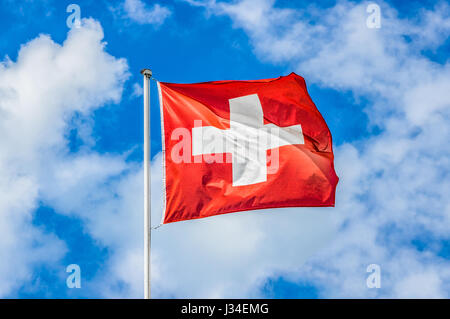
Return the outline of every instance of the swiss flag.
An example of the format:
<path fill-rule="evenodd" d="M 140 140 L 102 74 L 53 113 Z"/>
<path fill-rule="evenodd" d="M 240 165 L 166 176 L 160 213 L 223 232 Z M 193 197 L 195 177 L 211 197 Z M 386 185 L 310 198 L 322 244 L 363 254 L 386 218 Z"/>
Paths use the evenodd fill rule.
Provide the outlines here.
<path fill-rule="evenodd" d="M 335 206 L 335 191 L 338 179 L 334 169 L 331 134 L 323 118 L 308 94 L 305 82 L 301 76 L 292 74 L 273 79 L 249 81 L 221 81 L 190 84 L 158 83 L 161 108 L 165 182 L 165 205 L 163 223 L 168 223 L 240 211 L 281 207 L 314 206 Z"/>

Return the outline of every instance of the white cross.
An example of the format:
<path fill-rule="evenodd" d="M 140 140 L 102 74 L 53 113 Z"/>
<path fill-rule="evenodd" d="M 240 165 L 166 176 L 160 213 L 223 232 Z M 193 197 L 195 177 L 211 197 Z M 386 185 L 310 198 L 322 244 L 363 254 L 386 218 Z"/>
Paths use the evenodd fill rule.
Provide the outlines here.
<path fill-rule="evenodd" d="M 223 130 L 213 126 L 206 126 L 194 127 L 192 130 L 192 156 L 217 153 L 231 153 L 232 159 L 232 186 L 238 186 L 249 185 L 267 181 L 267 160 L 266 151 L 272 149 L 287 145 L 304 144 L 304 138 L 301 125 L 295 125 L 287 127 L 280 127 L 271 123 L 264 125 L 264 117 L 261 103 L 257 94 L 250 95 L 229 99 L 230 111 L 230 128 Z"/>

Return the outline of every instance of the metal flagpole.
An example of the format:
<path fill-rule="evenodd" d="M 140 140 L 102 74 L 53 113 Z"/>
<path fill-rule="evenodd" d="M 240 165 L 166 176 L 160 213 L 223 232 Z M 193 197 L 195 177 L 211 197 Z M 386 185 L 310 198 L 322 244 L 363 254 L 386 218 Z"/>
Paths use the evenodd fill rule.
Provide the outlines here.
<path fill-rule="evenodd" d="M 150 196 L 151 192 L 150 185 L 150 130 L 150 80 L 152 73 L 150 69 L 144 69 L 140 72 L 144 77 L 144 83 L 143 88 L 144 94 L 144 299 L 151 299 L 151 287 L 150 283 L 151 267 L 150 259 L 151 257 L 151 213 Z"/>

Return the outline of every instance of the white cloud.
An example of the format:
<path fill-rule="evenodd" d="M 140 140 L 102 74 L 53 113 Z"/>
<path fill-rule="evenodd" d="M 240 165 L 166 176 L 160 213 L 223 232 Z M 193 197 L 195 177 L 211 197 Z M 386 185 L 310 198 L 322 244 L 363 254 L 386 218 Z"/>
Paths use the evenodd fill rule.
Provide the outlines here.
<path fill-rule="evenodd" d="M 433 271 L 427 272 L 421 272 L 417 274 L 413 274 L 402 279 L 395 288 L 395 294 L 400 298 L 446 298 L 448 294 L 442 294 L 441 288 L 443 283 L 437 272 Z"/>
<path fill-rule="evenodd" d="M 125 17 L 134 22 L 140 24 L 152 24 L 158 26 L 163 24 L 164 22 L 172 13 L 170 9 L 157 3 L 150 7 L 145 3 L 141 0 L 125 0 L 122 5 L 123 13 Z"/>
<path fill-rule="evenodd" d="M 4 240 L 0 250 L 1 260 L 13 260 L 10 264 L 3 263 L 0 270 L 2 281 L 0 293 L 5 296 L 10 294 L 30 279 L 34 267 L 42 263 L 47 267 L 57 267 L 59 261 L 66 251 L 64 243 L 53 235 L 44 233 L 32 225 L 31 219 L 39 201 L 51 207 L 58 213 L 80 218 L 87 232 L 101 247 L 108 247 L 110 254 L 104 271 L 92 281 L 83 284 L 101 297 L 142 297 L 142 170 L 124 161 L 124 156 L 101 155 L 89 150 L 93 142 L 90 128 L 92 111 L 107 102 L 119 102 L 127 72 L 126 61 L 109 56 L 105 51 L 101 27 L 94 20 L 84 20 L 83 28 L 71 30 L 63 45 L 56 44 L 47 36 L 43 35 L 22 46 L 16 62 L 5 59 L 0 77 L 1 107 L 1 120 L 0 161 L 2 169 L 11 175 L 2 174 L 2 224 Z M 300 214 L 288 209 L 281 212 L 248 213 L 226 216 L 188 223 L 180 223 L 163 227 L 154 233 L 153 256 L 154 296 L 238 296 L 255 294 L 254 288 L 272 273 L 288 264 L 293 267 L 302 262 L 327 240 L 334 228 L 330 209 L 306 210 Z M 161 210 L 161 181 L 160 156 L 153 162 L 153 221 L 159 222 Z M 68 153 L 67 129 L 74 126 L 87 144 L 77 153 Z M 311 228 L 315 224 L 321 224 L 321 229 Z M 38 250 L 34 247 L 36 243 L 41 243 Z M 26 229 L 26 235 L 18 236 Z M 279 233 L 272 229 L 283 229 Z"/>
<path fill-rule="evenodd" d="M 281 211 L 269 210 L 262 212 L 250 212 L 166 225 L 152 232 L 152 284 L 154 297 L 212 297 L 257 295 L 255 288 L 269 275 L 279 270 L 284 271 L 284 267 L 295 268 L 333 236 L 332 209 L 325 208 L 316 210 L 304 209 L 301 213 L 292 208 Z M 91 284 L 102 288 L 98 291 L 105 297 L 142 297 L 143 289 L 143 231 L 142 227 L 143 211 L 143 200 L 142 169 L 134 169 L 127 176 L 119 181 L 109 192 L 110 200 L 84 200 L 85 219 L 90 233 L 100 243 L 111 248 L 114 254 L 105 267 L 105 271 Z M 160 222 L 162 207 L 162 184 L 161 155 L 159 154 L 152 163 L 152 224 L 156 226 Z M 79 187 L 85 187 L 90 183 L 82 182 Z M 311 226 L 321 224 L 319 229 Z"/>
<path fill-rule="evenodd" d="M 448 297 L 449 262 L 439 256 L 436 250 L 418 250 L 410 243 L 419 236 L 432 233 L 436 240 L 448 240 L 450 203 L 447 197 L 450 187 L 445 177 L 448 173 L 449 148 L 444 146 L 450 135 L 447 124 L 449 118 L 448 95 L 444 90 L 449 79 L 448 66 L 434 63 L 422 55 L 421 50 L 432 43 L 435 48 L 443 41 L 440 37 L 419 36 L 419 28 L 432 29 L 448 14 L 448 7 L 444 5 L 432 12 L 424 12 L 415 23 L 399 19 L 393 9 L 382 4 L 383 26 L 381 30 L 367 29 L 365 6 L 343 1 L 328 9 L 310 8 L 320 23 L 310 24 L 305 11 L 275 8 L 272 1 L 248 1 L 226 3 L 189 1 L 194 5 L 205 5 L 210 13 L 230 16 L 235 27 L 243 28 L 248 34 L 258 56 L 266 61 L 291 65 L 309 81 L 339 90 L 350 90 L 356 96 L 363 96 L 369 100 L 369 106 L 365 109 L 372 123 L 378 123 L 383 131 L 379 135 L 336 148 L 336 168 L 341 179 L 337 191 L 337 207 L 328 209 L 317 208 L 285 209 L 230 214 L 191 222 L 179 222 L 162 227 L 153 233 L 153 292 L 155 297 L 258 297 L 261 293 L 259 289 L 268 277 L 281 275 L 291 280 L 307 280 L 318 286 L 322 297 Z M 126 238 L 127 234 L 138 232 L 142 213 L 141 171 L 137 170 L 128 177 L 136 182 L 135 186 L 119 187 L 117 207 L 123 207 L 129 214 L 117 211 L 117 219 L 107 222 L 105 217 L 90 221 L 99 228 L 93 233 L 96 238 L 115 247 L 117 254 L 109 262 L 108 278 L 97 278 L 103 284 L 105 296 L 142 296 L 142 259 L 138 256 L 142 248 L 142 238 L 134 235 L 132 240 L 114 241 L 115 236 Z M 160 156 L 153 163 L 152 201 L 154 225 L 159 221 L 161 209 L 161 181 Z M 373 263 L 380 264 L 382 273 L 382 287 L 379 291 L 366 288 L 366 266 Z M 127 218 L 127 224 L 114 232 L 99 231 L 123 221 Z M 404 38 L 405 34 L 418 38 L 411 45 Z M 107 223 L 108 227 L 97 226 Z"/>
<path fill-rule="evenodd" d="M 133 87 L 132 97 L 139 97 L 143 95 L 143 88 L 140 84 L 136 83 L 135 84 L 134 82 Z"/>
<path fill-rule="evenodd" d="M 257 244 L 270 241 L 255 237 L 250 263 L 253 267 L 251 272 L 244 267 L 235 270 L 233 275 L 216 283 L 218 294 L 227 295 L 220 288 L 236 281 L 241 283 L 241 296 L 250 295 L 257 286 L 257 280 L 249 279 L 255 274 L 273 275 L 275 269 L 292 279 L 309 280 L 320 288 L 320 295 L 327 297 L 449 297 L 449 262 L 440 256 L 437 249 L 418 250 L 411 242 L 422 236 L 431 236 L 431 240 L 438 243 L 449 239 L 450 203 L 448 197 L 450 185 L 446 177 L 449 173 L 450 147 L 446 146 L 450 136 L 448 125 L 450 118 L 450 96 L 447 89 L 450 83 L 450 67 L 448 63 L 440 64 L 432 61 L 423 54 L 424 50 L 437 50 L 448 38 L 450 26 L 447 22 L 450 10 L 446 3 L 437 4 L 433 10 L 422 10 L 415 20 L 400 19 L 395 9 L 381 2 L 382 29 L 369 29 L 366 25 L 366 5 L 340 0 L 334 7 L 323 9 L 311 5 L 304 9 L 287 9 L 276 7 L 273 0 L 245 0 L 236 2 L 199 1 L 186 1 L 193 5 L 206 7 L 209 14 L 230 16 L 234 27 L 243 29 L 248 35 L 257 56 L 267 62 L 287 65 L 306 78 L 307 82 L 343 91 L 351 91 L 355 97 L 365 97 L 369 102 L 364 111 L 369 117 L 371 125 L 379 125 L 381 134 L 338 147 L 335 152 L 337 172 L 341 179 L 337 192 L 336 207 L 329 216 L 335 224 L 337 234 L 327 247 L 302 266 L 301 260 L 290 256 L 285 246 L 274 244 L 281 252 L 277 255 L 262 257 L 265 251 Z M 368 290 L 365 284 L 366 266 L 373 263 L 381 264 L 382 274 L 382 290 Z M 314 238 L 298 238 L 294 229 L 272 227 L 270 236 L 277 239 L 282 228 L 284 236 L 292 238 L 290 244 L 305 241 L 312 242 L 325 235 L 321 234 Z M 236 223 L 244 224 L 248 217 L 254 224 L 245 236 L 255 236 L 261 232 L 261 225 L 253 222 L 265 214 L 249 217 L 236 215 Z M 322 220 L 309 224 L 307 229 L 316 230 L 322 227 Z M 271 223 L 275 224 L 284 215 L 278 211 Z M 224 268 L 233 267 L 236 259 L 229 259 Z M 301 225 L 293 213 L 292 225 Z M 232 220 L 235 216 L 226 216 L 221 222 Z M 203 269 L 203 279 L 210 274 Z M 270 262 L 277 266 L 273 268 L 268 266 Z"/>
<path fill-rule="evenodd" d="M 445 5 L 423 13 L 414 21 L 400 20 L 394 10 L 382 3 L 383 27 L 377 30 L 365 28 L 365 6 L 343 1 L 328 9 L 310 7 L 308 11 L 276 8 L 273 1 L 246 1 L 228 3 L 207 2 L 211 13 L 230 16 L 235 27 L 243 28 L 248 34 L 257 55 L 266 61 L 290 65 L 310 82 L 366 97 L 370 102 L 365 111 L 373 123 L 378 123 L 383 131 L 379 135 L 336 148 L 336 168 L 341 179 L 337 192 L 337 207 L 271 210 L 232 214 L 190 222 L 180 222 L 162 227 L 153 233 L 153 294 L 158 297 L 259 297 L 259 287 L 268 277 L 281 274 L 292 280 L 309 280 L 319 287 L 323 297 L 448 297 L 449 262 L 438 256 L 437 250 L 418 250 L 410 243 L 420 235 L 431 234 L 438 240 L 449 240 L 450 210 L 448 172 L 449 147 L 445 146 L 450 137 L 448 96 L 449 66 L 435 63 L 423 56 L 421 50 L 431 47 L 436 51 L 449 33 L 445 23 L 449 8 Z M 0 168 L 3 173 L 0 181 L 1 259 L 12 261 L 0 265 L 0 295 L 7 295 L 30 277 L 32 267 L 41 263 L 54 264 L 65 254 L 65 246 L 59 239 L 33 226 L 30 219 L 40 199 L 60 213 L 82 218 L 88 233 L 111 253 L 104 272 L 88 284 L 102 297 L 141 297 L 142 291 L 142 170 L 124 161 L 124 156 L 99 155 L 86 148 L 75 154 L 68 154 L 66 130 L 73 115 L 89 118 L 92 111 L 107 102 L 119 102 L 127 72 L 126 62 L 105 53 L 102 30 L 96 21 L 86 20 L 82 29 L 73 29 L 63 45 L 56 44 L 47 36 L 41 36 L 23 46 L 16 62 L 5 60 L 0 69 Z M 153 161 L 152 201 L 154 225 L 159 221 L 161 209 L 161 157 Z M 381 264 L 382 290 L 366 289 L 366 266 L 373 263 Z M 414 38 L 412 44 L 405 41 L 404 34 Z M 85 138 L 89 139 L 89 130 L 85 128 Z M 420 28 L 432 31 L 421 34 Z"/>
<path fill-rule="evenodd" d="M 120 158 L 102 157 L 84 150 L 76 154 L 69 153 L 67 131 L 74 117 L 87 117 L 94 110 L 109 102 L 120 102 L 123 84 L 128 76 L 125 59 L 117 59 L 105 52 L 102 27 L 95 21 L 87 18 L 80 29 L 72 29 L 62 45 L 55 43 L 48 35 L 42 35 L 21 46 L 16 62 L 6 58 L 0 65 L 0 177 L 0 260 L 0 296 L 9 296 L 23 285 L 30 287 L 34 268 L 41 265 L 47 268 L 62 267 L 58 263 L 67 251 L 65 244 L 54 235 L 33 224 L 34 210 L 39 207 L 41 201 L 51 201 L 63 196 L 71 199 L 74 194 L 69 194 L 71 184 L 83 178 L 100 179 L 108 172 L 119 172 L 125 166 Z M 68 165 L 87 176 L 82 177 L 69 170 Z M 81 128 L 81 134 L 88 135 L 85 127 L 80 127 L 75 123 L 76 128 Z M 57 190 L 52 182 L 56 182 L 61 188 Z"/>

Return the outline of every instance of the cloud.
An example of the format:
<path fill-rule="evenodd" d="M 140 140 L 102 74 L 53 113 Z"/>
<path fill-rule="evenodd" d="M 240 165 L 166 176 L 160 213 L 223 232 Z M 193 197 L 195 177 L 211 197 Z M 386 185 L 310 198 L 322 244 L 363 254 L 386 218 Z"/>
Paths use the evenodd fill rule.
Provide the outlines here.
<path fill-rule="evenodd" d="M 287 264 L 291 267 L 296 267 L 332 237 L 334 226 L 330 215 L 334 212 L 330 209 L 325 208 L 317 210 L 305 210 L 299 213 L 292 209 L 241 213 L 189 222 L 174 223 L 154 230 L 152 238 L 152 284 L 154 297 L 204 297 L 243 296 L 258 295 L 255 289 L 269 275 Z M 113 253 L 111 258 L 106 263 L 104 272 L 94 279 L 91 285 L 102 288 L 97 291 L 104 297 L 122 298 L 143 297 L 143 231 L 142 227 L 143 211 L 143 196 L 142 169 L 136 167 L 116 183 L 108 193 L 111 199 L 102 201 L 92 200 L 84 201 L 84 219 L 90 234 L 100 243 L 110 248 Z M 162 205 L 162 157 L 159 153 L 152 162 L 152 224 L 157 225 L 161 219 Z M 89 183 L 81 182 L 78 187 L 86 187 Z M 321 225 L 320 229 L 310 227 L 317 224 Z"/>
<path fill-rule="evenodd" d="M 6 57 L 0 65 L 0 137 L 0 226 L 1 230 L 0 251 L 0 296 L 10 296 L 23 285 L 30 286 L 33 279 L 35 267 L 42 266 L 48 269 L 60 267 L 59 262 L 68 250 L 65 243 L 56 236 L 33 224 L 34 212 L 44 202 L 56 202 L 60 197 L 73 198 L 70 189 L 74 182 L 84 178 L 99 180 L 107 173 L 120 171 L 124 165 L 122 158 L 103 157 L 86 149 L 76 153 L 69 152 L 68 128 L 80 129 L 80 134 L 90 136 L 85 126 L 72 123 L 72 118 L 88 118 L 93 111 L 107 103 L 116 103 L 120 101 L 124 82 L 128 77 L 128 67 L 125 59 L 117 59 L 105 52 L 102 27 L 93 19 L 85 19 L 81 28 L 71 30 L 62 45 L 56 43 L 47 35 L 41 35 L 21 46 L 16 62 Z M 77 175 L 74 168 L 82 174 L 86 173 L 83 177 Z M 60 208 L 63 213 L 67 211 L 65 206 Z M 71 171 L 67 165 L 72 165 Z M 56 184 L 62 188 L 56 189 Z"/>
<path fill-rule="evenodd" d="M 335 239 L 322 251 L 297 270 L 279 260 L 280 268 L 291 274 L 292 280 L 308 280 L 320 288 L 319 294 L 323 297 L 448 297 L 450 293 L 447 287 L 450 280 L 448 259 L 434 245 L 420 249 L 413 243 L 426 237 L 426 242 L 442 247 L 449 239 L 450 203 L 447 195 L 450 190 L 448 179 L 450 149 L 447 145 L 450 135 L 448 124 L 450 117 L 450 95 L 446 89 L 450 83 L 450 66 L 447 62 L 437 63 L 426 55 L 426 50 L 438 50 L 448 37 L 450 32 L 448 21 L 450 10 L 448 4 L 440 3 L 430 10 L 422 10 L 414 20 L 400 18 L 395 9 L 381 1 L 382 29 L 369 29 L 366 25 L 366 5 L 341 0 L 333 7 L 322 9 L 311 5 L 306 9 L 287 9 L 276 7 L 273 1 L 244 0 L 230 3 L 212 1 L 194 4 L 205 6 L 211 14 L 229 16 L 234 27 L 243 29 L 247 34 L 257 56 L 267 62 L 289 65 L 306 78 L 307 82 L 344 92 L 352 92 L 355 97 L 364 97 L 369 103 L 361 112 L 366 112 L 372 126 L 376 125 L 382 132 L 378 135 L 340 146 L 336 149 L 336 165 L 340 180 L 334 213 L 338 231 Z M 382 273 L 382 290 L 369 290 L 365 285 L 365 268 L 372 263 L 380 264 Z"/>
<path fill-rule="evenodd" d="M 133 91 L 131 95 L 133 97 L 139 97 L 143 95 L 143 88 L 140 84 L 136 83 L 134 83 L 133 86 Z"/>
<path fill-rule="evenodd" d="M 382 3 L 383 25 L 381 30 L 367 29 L 365 5 L 342 1 L 329 9 L 309 8 L 308 15 L 301 9 L 282 9 L 275 7 L 273 1 L 245 1 L 225 3 L 189 1 L 193 5 L 206 7 L 211 14 L 230 16 L 234 26 L 246 31 L 257 55 L 266 62 L 287 64 L 314 83 L 365 98 L 370 102 L 361 112 L 366 112 L 371 121 L 369 125 L 378 125 L 382 133 L 336 147 L 336 168 L 341 178 L 337 193 L 337 208 L 303 208 L 279 209 L 231 214 L 190 222 L 181 222 L 164 226 L 153 232 L 152 251 L 153 297 L 262 297 L 261 287 L 268 278 L 282 276 L 292 281 L 309 282 L 317 287 L 321 297 L 448 297 L 449 263 L 440 253 L 440 247 L 448 240 L 450 211 L 447 196 L 450 186 L 447 180 L 449 151 L 445 144 L 449 137 L 448 122 L 448 94 L 444 90 L 449 78 L 448 64 L 437 64 L 422 54 L 422 50 L 431 46 L 438 49 L 442 39 L 419 34 L 420 27 L 433 30 L 448 13 L 448 7 L 440 5 L 433 11 L 424 11 L 415 23 L 400 19 L 394 9 Z M 105 297 L 142 296 L 142 236 L 137 236 L 142 220 L 142 170 L 135 169 L 110 192 L 115 194 L 114 206 L 105 201 L 91 209 L 99 214 L 87 213 L 92 236 L 115 251 L 107 266 L 107 275 L 96 278 Z M 161 159 L 159 154 L 152 163 L 152 219 L 157 225 L 162 210 Z M 377 290 L 366 288 L 366 267 L 373 263 L 380 264 L 382 273 L 382 288 Z M 429 247 L 420 250 L 414 243 L 428 237 Z M 412 44 L 405 39 L 405 34 L 418 39 Z M 113 220 L 106 212 L 116 211 Z"/>
<path fill-rule="evenodd" d="M 305 76 L 306 80 L 328 88 L 352 93 L 369 101 L 364 110 L 373 124 L 380 128 L 380 134 L 336 147 L 336 168 L 341 179 L 337 191 L 336 208 L 293 208 L 231 214 L 190 222 L 181 222 L 164 226 L 153 232 L 153 292 L 155 297 L 260 297 L 261 287 L 268 278 L 280 275 L 292 281 L 308 281 L 318 287 L 321 297 L 449 297 L 449 262 L 441 252 L 444 242 L 449 240 L 450 210 L 448 173 L 450 149 L 446 144 L 450 137 L 448 93 L 449 65 L 434 62 L 423 53 L 427 48 L 438 50 L 448 36 L 448 5 L 440 4 L 432 10 L 424 11 L 413 21 L 401 19 L 394 10 L 382 2 L 382 29 L 368 29 L 365 24 L 366 14 L 364 4 L 341 1 L 331 8 L 285 9 L 276 7 L 273 1 L 246 1 L 229 3 L 190 1 L 197 6 L 206 6 L 211 14 L 229 16 L 235 28 L 242 28 L 248 35 L 256 55 L 266 62 L 287 65 Z M 32 225 L 33 213 L 41 202 L 53 208 L 59 213 L 82 219 L 85 232 L 109 252 L 104 271 L 85 283 L 96 295 L 106 297 L 142 297 L 142 171 L 138 164 L 126 162 L 126 155 L 99 154 L 89 149 L 93 138 L 89 129 L 92 112 L 106 103 L 119 103 L 127 76 L 127 63 L 106 53 L 102 29 L 95 20 L 84 20 L 82 28 L 70 31 L 67 39 L 61 46 L 44 34 L 22 46 L 16 62 L 6 58 L 0 67 L 0 170 L 0 227 L 1 231 L 0 258 L 11 262 L 0 264 L 0 295 L 8 296 L 29 279 L 36 266 L 55 267 L 68 249 L 56 236 Z M 161 158 L 159 154 L 152 162 L 152 224 L 158 224 L 162 207 L 161 174 Z M 366 286 L 366 266 L 373 263 L 380 264 L 382 273 L 382 289 L 369 291 Z M 70 152 L 67 131 L 73 125 L 87 144 L 77 152 Z M 419 249 L 417 241 L 431 243 Z"/>
<path fill-rule="evenodd" d="M 125 0 L 121 5 L 119 10 L 122 11 L 122 16 L 127 19 L 131 21 L 142 25 L 147 24 L 151 24 L 157 26 L 162 25 L 166 19 L 170 16 L 172 12 L 169 8 L 156 3 L 149 8 L 146 3 L 141 0 Z"/>
<path fill-rule="evenodd" d="M 180 227 L 175 234 L 196 227 L 194 234 L 183 236 L 183 241 L 177 244 L 186 247 L 173 258 L 176 245 L 157 256 L 161 263 L 160 273 L 172 274 L 173 285 L 168 279 L 158 287 L 166 295 L 187 296 L 258 296 L 258 287 L 265 278 L 281 274 L 292 280 L 307 280 L 319 287 L 319 294 L 324 297 L 448 297 L 449 263 L 439 250 L 448 240 L 450 202 L 446 195 L 450 188 L 447 178 L 450 148 L 445 146 L 450 134 L 447 123 L 450 117 L 449 93 L 445 90 L 450 80 L 449 65 L 436 63 L 424 54 L 426 50 L 438 50 L 448 37 L 450 30 L 448 24 L 449 6 L 442 2 L 430 10 L 422 10 L 415 20 L 400 19 L 396 10 L 382 2 L 382 29 L 369 29 L 366 25 L 366 5 L 343 1 L 330 8 L 287 9 L 276 7 L 273 1 L 244 0 L 230 3 L 211 1 L 187 1 L 192 5 L 205 7 L 209 14 L 229 16 L 235 28 L 242 28 L 247 34 L 257 56 L 266 62 L 289 65 L 311 82 L 343 92 L 352 92 L 355 98 L 363 97 L 370 102 L 361 111 L 369 115 L 370 125 L 379 127 L 381 134 L 336 147 L 336 166 L 341 178 L 337 196 L 337 207 L 322 218 L 317 218 L 318 209 L 292 209 L 288 217 L 297 228 L 307 224 L 307 229 L 282 228 L 285 210 L 274 210 L 273 215 L 259 212 L 254 215 L 235 214 L 205 221 L 205 228 L 199 223 L 164 226 L 159 232 L 170 231 L 169 227 Z M 365 284 L 366 266 L 372 263 L 380 264 L 382 271 L 382 290 L 368 290 Z M 308 253 L 307 246 L 291 247 L 304 242 L 322 242 Z M 413 243 L 426 237 L 430 247 L 421 250 Z M 327 247 L 301 265 L 316 249 L 327 242 Z M 228 237 L 237 238 L 251 248 L 240 247 Z M 208 239 L 208 243 L 194 242 L 197 233 Z M 290 239 L 288 244 L 282 246 L 284 236 Z M 327 222 L 323 233 L 316 232 Z M 278 252 L 268 255 L 265 249 Z M 176 268 L 176 263 L 182 264 L 182 269 Z M 304 223 L 309 214 L 310 224 Z M 206 249 L 211 241 L 214 248 Z M 181 273 L 180 278 L 174 277 L 174 273 Z M 234 231 L 237 235 L 225 236 Z"/>
<path fill-rule="evenodd" d="M 95 20 L 83 20 L 82 28 L 70 30 L 66 40 L 62 45 L 55 43 L 49 36 L 43 35 L 23 45 L 15 62 L 6 58 L 1 66 L 0 85 L 1 140 L 0 165 L 4 173 L 0 182 L 2 189 L 1 211 L 3 243 L 0 247 L 0 259 L 13 261 L 1 265 L 1 296 L 9 296 L 23 285 L 27 286 L 38 266 L 63 268 L 60 263 L 67 250 L 65 243 L 52 234 L 33 226 L 33 213 L 40 204 L 53 208 L 56 213 L 80 219 L 86 233 L 100 246 L 108 249 L 108 259 L 96 278 L 83 280 L 83 285 L 98 297 L 142 297 L 142 233 L 142 169 L 137 165 L 126 161 L 126 155 L 99 154 L 90 148 L 95 142 L 91 129 L 93 111 L 107 103 L 119 103 L 124 83 L 128 76 L 126 61 L 112 56 L 105 52 L 102 29 Z M 154 296 L 195 296 L 200 297 L 256 295 L 255 288 L 274 272 L 299 265 L 326 241 L 333 232 L 332 210 L 324 208 L 300 213 L 290 210 L 238 214 L 188 223 L 180 223 L 163 227 L 153 233 L 153 272 Z M 152 162 L 152 200 L 154 224 L 158 223 L 162 209 L 161 194 L 161 155 Z M 85 144 L 76 152 L 71 152 L 68 137 L 68 129 L 75 129 Z M 312 228 L 314 224 L 321 224 L 320 229 Z"/>
<path fill-rule="evenodd" d="M 194 223 L 174 223 L 153 231 L 152 248 L 152 281 L 154 297 L 189 297 L 258 296 L 256 288 L 272 273 L 296 266 L 304 261 L 333 236 L 334 225 L 330 208 L 322 208 L 317 210 L 309 209 L 299 212 L 293 209 L 250 212 L 199 220 Z M 46 204 L 54 208 L 58 213 L 80 218 L 83 222 L 85 232 L 90 235 L 99 246 L 108 248 L 109 257 L 96 277 L 83 284 L 94 296 L 112 298 L 140 298 L 143 294 L 143 209 L 143 197 L 142 168 L 135 164 L 125 164 L 121 159 L 97 154 L 67 159 L 55 168 L 59 173 L 46 180 L 44 199 Z M 157 225 L 161 219 L 162 205 L 162 157 L 159 153 L 152 162 L 152 224 Z M 320 228 L 312 227 L 320 224 Z"/>

